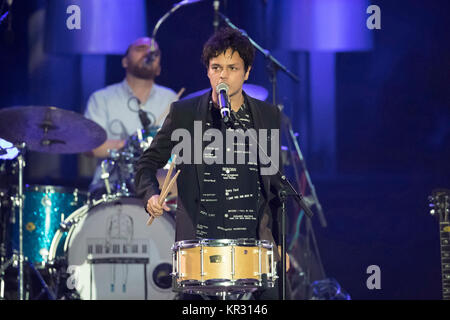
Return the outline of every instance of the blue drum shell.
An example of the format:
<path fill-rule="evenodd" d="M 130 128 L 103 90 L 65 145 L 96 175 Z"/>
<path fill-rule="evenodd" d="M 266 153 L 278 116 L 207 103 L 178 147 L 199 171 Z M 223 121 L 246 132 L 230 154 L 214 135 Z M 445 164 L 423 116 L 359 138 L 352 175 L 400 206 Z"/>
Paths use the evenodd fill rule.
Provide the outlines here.
<path fill-rule="evenodd" d="M 74 211 L 82 206 L 87 202 L 88 198 L 86 193 L 77 190 L 79 189 L 53 186 L 33 185 L 27 185 L 24 189 L 23 224 L 23 251 L 24 255 L 28 260 L 37 265 L 46 263 L 52 240 L 62 221 Z M 14 208 L 15 222 L 12 226 L 12 249 L 19 252 L 19 208 Z"/>

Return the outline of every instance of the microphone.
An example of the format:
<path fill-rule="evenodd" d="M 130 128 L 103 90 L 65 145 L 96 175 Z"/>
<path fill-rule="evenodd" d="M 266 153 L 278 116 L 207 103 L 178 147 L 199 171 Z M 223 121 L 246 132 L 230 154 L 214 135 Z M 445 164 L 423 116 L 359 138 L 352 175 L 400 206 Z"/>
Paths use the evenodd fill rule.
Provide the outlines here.
<path fill-rule="evenodd" d="M 143 127 L 143 129 L 147 129 L 149 128 L 151 124 L 151 120 L 149 119 L 147 114 L 142 108 L 141 101 L 137 98 L 135 99 L 137 100 L 139 107 L 138 114 L 141 124 Z"/>
<path fill-rule="evenodd" d="M 147 55 L 144 61 L 144 64 L 147 65 L 151 64 L 155 59 L 157 56 L 156 51 L 150 51 Z"/>
<path fill-rule="evenodd" d="M 231 115 L 229 105 L 228 92 L 229 88 L 227 84 L 225 83 L 220 83 L 220 84 L 216 86 L 216 91 L 218 95 L 219 104 L 220 108 L 220 112 L 223 120 L 225 124 L 229 127 L 231 126 Z"/>
<path fill-rule="evenodd" d="M 158 51 L 156 44 L 155 46 L 155 41 L 152 37 L 151 42 L 151 44 L 149 53 L 147 55 L 144 60 L 144 65 L 146 65 L 150 64 L 157 58 L 159 54 L 159 49 Z"/>

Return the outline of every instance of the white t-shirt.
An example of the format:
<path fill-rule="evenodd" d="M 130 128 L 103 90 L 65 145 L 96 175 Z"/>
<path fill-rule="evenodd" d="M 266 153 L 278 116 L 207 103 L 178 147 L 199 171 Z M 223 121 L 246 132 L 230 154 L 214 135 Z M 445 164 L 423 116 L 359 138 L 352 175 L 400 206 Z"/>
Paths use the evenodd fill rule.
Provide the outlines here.
<path fill-rule="evenodd" d="M 106 87 L 95 92 L 90 96 L 85 113 L 85 117 L 94 121 L 100 125 L 107 132 L 107 139 L 126 139 L 142 129 L 142 124 L 138 115 L 139 104 L 125 78 L 123 81 Z M 151 126 L 161 126 L 169 110 L 170 104 L 177 99 L 176 93 L 171 89 L 155 84 L 153 84 L 149 97 L 142 107 L 151 122 Z M 93 180 L 90 187 L 90 191 L 103 187 L 104 183 L 100 178 L 101 172 L 100 164 L 96 170 Z"/>

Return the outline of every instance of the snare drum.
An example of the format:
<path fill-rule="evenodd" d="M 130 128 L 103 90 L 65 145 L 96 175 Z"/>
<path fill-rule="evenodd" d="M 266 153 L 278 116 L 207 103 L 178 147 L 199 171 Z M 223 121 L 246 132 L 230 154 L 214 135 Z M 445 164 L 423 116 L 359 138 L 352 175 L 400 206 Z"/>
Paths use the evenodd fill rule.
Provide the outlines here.
<path fill-rule="evenodd" d="M 58 259 L 58 252 L 63 251 L 71 278 L 67 288 L 75 290 L 82 300 L 108 300 L 173 299 L 175 295 L 172 291 L 172 280 L 170 274 L 172 270 L 170 250 L 175 234 L 175 223 L 171 215 L 167 213 L 155 220 L 151 226 L 145 225 L 148 217 L 143 207 L 142 200 L 128 197 L 115 197 L 117 198 L 95 200 L 91 206 L 85 206 L 72 213 L 62 224 L 68 226 L 68 231 L 59 230 L 53 239 L 50 251 L 50 263 Z"/>
<path fill-rule="evenodd" d="M 176 286 L 173 290 L 190 293 L 214 295 L 225 292 L 231 293 L 252 292 L 262 287 L 273 287 L 277 277 L 273 252 L 273 246 L 269 241 L 261 240 L 230 240 L 226 239 L 218 240 L 205 239 L 201 240 L 177 241 L 172 248 L 173 262 L 173 270 L 172 275 L 176 280 Z"/>
<path fill-rule="evenodd" d="M 88 197 L 86 193 L 82 192 L 75 188 L 71 188 L 45 185 L 26 185 L 24 189 L 23 222 L 23 248 L 24 256 L 38 267 L 44 266 L 48 259 L 49 250 L 52 240 L 62 221 L 72 212 L 86 203 Z M 16 206 L 14 209 L 15 218 L 11 228 L 12 232 L 12 249 L 19 251 L 19 210 Z"/>

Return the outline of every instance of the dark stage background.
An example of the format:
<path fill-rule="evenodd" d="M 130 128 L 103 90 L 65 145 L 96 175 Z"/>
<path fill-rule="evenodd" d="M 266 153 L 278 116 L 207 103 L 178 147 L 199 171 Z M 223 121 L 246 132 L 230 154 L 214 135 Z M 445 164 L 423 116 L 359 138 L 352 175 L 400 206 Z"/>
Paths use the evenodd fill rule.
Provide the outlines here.
<path fill-rule="evenodd" d="M 450 98 L 449 91 L 450 49 L 448 19 L 449 1 L 373 1 L 364 6 L 375 4 L 381 9 L 381 29 L 366 31 L 370 44 L 361 49 L 309 50 L 287 43 L 286 30 L 294 34 L 309 34 L 301 20 L 291 19 L 295 1 L 221 0 L 221 10 L 234 24 L 243 29 L 262 47 L 269 50 L 279 61 L 300 78 L 300 82 L 295 82 L 282 71 L 278 72 L 277 101 L 292 124 L 323 210 L 327 225 L 322 227 L 317 214 L 313 217 L 312 224 L 326 277 L 333 278 L 355 299 L 441 299 L 441 283 L 439 232 L 437 220 L 429 215 L 427 197 L 435 187 L 450 187 Z M 0 26 L 0 108 L 21 105 L 50 105 L 83 113 L 89 94 L 102 87 L 122 80 L 124 75 L 118 54 L 69 54 L 47 53 L 43 46 L 46 0 L 13 1 L 10 21 L 6 20 Z M 209 83 L 200 58 L 202 46 L 213 31 L 212 0 L 179 9 L 161 27 L 157 36 L 162 52 L 162 74 L 156 81 L 178 92 L 184 86 L 187 94 L 208 87 Z M 93 166 L 92 161 L 81 155 L 52 155 L 30 152 L 27 156 L 25 183 L 69 186 L 87 189 Z M 178 1 L 147 0 L 147 30 L 150 35 L 156 22 Z M 271 86 L 265 58 L 258 52 L 249 83 L 260 85 L 269 91 L 268 101 L 272 101 Z M 366 285 L 369 265 L 378 265 L 381 271 L 381 288 L 369 290 Z M 291 206 L 289 226 L 291 240 L 297 215 Z M 126 29 L 129 21 L 118 17 L 115 21 Z M 334 23 L 325 15 L 321 23 Z M 331 62 L 329 70 L 321 68 Z M 351 41 L 354 35 L 350 32 L 347 36 Z M 318 268 L 315 262 L 311 268 Z"/>

